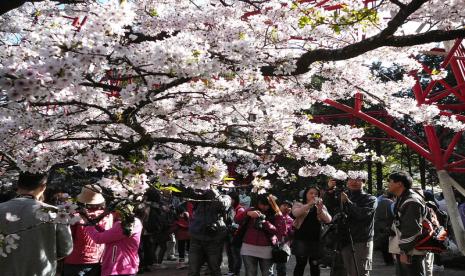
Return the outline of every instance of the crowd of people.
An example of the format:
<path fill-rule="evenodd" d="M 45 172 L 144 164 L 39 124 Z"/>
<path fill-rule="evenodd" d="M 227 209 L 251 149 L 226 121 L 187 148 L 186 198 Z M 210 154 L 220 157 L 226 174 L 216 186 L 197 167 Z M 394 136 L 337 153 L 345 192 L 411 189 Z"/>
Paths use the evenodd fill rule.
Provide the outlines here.
<path fill-rule="evenodd" d="M 377 198 L 364 191 L 365 180 L 360 177 L 349 178 L 346 182 L 331 179 L 324 185 L 310 185 L 302 191 L 299 199 L 277 198 L 270 194 L 249 195 L 244 189 L 221 191 L 214 189 L 175 194 L 168 189 L 149 189 L 146 193 L 142 205 L 134 207 L 128 204 L 109 208 L 101 188 L 95 184 L 85 185 L 75 199 L 79 207 L 76 211 L 80 218 L 71 225 L 42 222 L 36 215 L 38 209 L 56 208 L 41 201 L 46 188 L 46 176 L 37 174 L 21 173 L 17 183 L 17 197 L 0 204 L 0 234 L 18 233 L 17 246 L 5 257 L 0 259 L 0 275 L 62 275 L 66 276 L 99 275 L 135 275 L 154 270 L 162 275 L 166 260 L 177 261 L 176 269 L 186 269 L 189 276 L 199 276 L 202 271 L 212 276 L 222 276 L 223 250 L 227 253 L 228 276 L 240 275 L 242 269 L 246 276 L 270 275 L 285 276 L 290 268 L 295 276 L 302 276 L 308 263 L 311 276 L 319 276 L 321 266 L 331 266 L 331 275 L 365 276 L 371 273 L 374 250 L 381 250 L 386 265 L 396 265 L 396 275 L 417 276 L 432 275 L 433 265 L 440 262 L 439 255 L 435 254 L 442 244 L 425 245 L 422 234 L 426 218 L 436 229 L 448 226 L 432 195 L 412 188 L 413 180 L 407 172 L 392 172 L 388 178 L 389 182 L 387 192 Z M 51 200 L 55 202 L 70 200 L 62 194 L 55 194 Z M 290 255 L 295 255 L 295 267 L 288 268 Z"/>

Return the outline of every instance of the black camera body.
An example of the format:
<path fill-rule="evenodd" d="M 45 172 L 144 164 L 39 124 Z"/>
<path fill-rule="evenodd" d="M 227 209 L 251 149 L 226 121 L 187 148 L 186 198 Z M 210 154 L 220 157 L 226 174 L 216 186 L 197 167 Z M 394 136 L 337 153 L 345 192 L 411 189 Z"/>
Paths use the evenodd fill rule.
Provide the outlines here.
<path fill-rule="evenodd" d="M 342 180 L 336 180 L 336 186 L 334 187 L 334 191 L 338 193 L 344 192 L 347 189 L 344 181 Z"/>
<path fill-rule="evenodd" d="M 259 215 L 255 220 L 255 222 L 254 227 L 259 230 L 262 230 L 264 227 L 264 223 L 266 220 L 266 216 L 263 214 Z"/>
<path fill-rule="evenodd" d="M 334 195 L 338 202 L 340 201 L 340 196 L 342 192 L 348 193 L 347 192 L 348 190 L 346 186 L 344 181 L 342 180 L 336 180 L 336 185 L 333 190 L 334 190 Z"/>
<path fill-rule="evenodd" d="M 218 222 L 215 222 L 211 223 L 205 226 L 205 232 L 210 235 L 213 235 L 219 232 L 220 228 L 220 226 Z"/>

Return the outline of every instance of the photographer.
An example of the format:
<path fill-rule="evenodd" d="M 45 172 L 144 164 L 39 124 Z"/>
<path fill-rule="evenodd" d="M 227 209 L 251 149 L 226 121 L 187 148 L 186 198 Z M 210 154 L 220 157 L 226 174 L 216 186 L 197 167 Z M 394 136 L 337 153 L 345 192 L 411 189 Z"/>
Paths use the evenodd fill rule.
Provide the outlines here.
<path fill-rule="evenodd" d="M 101 266 L 100 262 L 104 249 L 104 245 L 94 242 L 90 237 L 85 230 L 86 227 L 82 219 L 80 222 L 71 226 L 71 231 L 73 239 L 73 250 L 71 254 L 64 259 L 64 266 L 63 275 L 66 276 L 82 275 L 89 276 L 97 276 L 101 274 Z M 105 199 L 102 194 L 102 189 L 98 186 L 94 184 L 90 184 L 83 187 L 76 199 L 82 213 L 90 219 L 94 219 L 104 214 L 105 203 Z M 113 216 L 109 214 L 99 221 L 98 224 L 102 229 L 107 230 L 111 228 L 113 223 Z"/>
<path fill-rule="evenodd" d="M 231 202 L 231 198 L 226 195 L 221 195 L 215 188 L 210 190 L 205 190 L 193 195 L 195 204 L 193 216 L 189 224 L 189 233 L 191 238 L 189 252 L 189 276 L 199 276 L 201 267 L 206 261 L 212 276 L 221 276 L 221 268 L 223 244 L 227 234 L 227 228 L 223 218 L 226 212 L 230 208 Z"/>
<path fill-rule="evenodd" d="M 341 224 L 341 236 L 340 245 L 342 258 L 348 275 L 353 276 L 368 276 L 372 266 L 373 239 L 374 233 L 374 217 L 377 203 L 375 197 L 364 192 L 363 189 L 365 179 L 360 175 L 352 175 L 349 171 L 349 178 L 347 184 L 348 192 L 340 192 L 340 198 L 346 220 Z"/>
<path fill-rule="evenodd" d="M 260 266 L 261 274 L 263 276 L 268 276 L 273 275 L 272 264 L 273 266 L 272 253 L 272 245 L 277 242 L 277 235 L 283 236 L 286 226 L 281 213 L 275 213 L 273 210 L 266 194 L 260 194 L 257 198 L 255 207 L 247 209 L 244 213 L 240 214 L 236 219 L 238 223 L 242 224 L 246 229 L 241 249 L 241 253 L 246 271 L 246 276 L 256 276 L 258 271 L 258 266 Z"/>
<path fill-rule="evenodd" d="M 321 250 L 322 246 L 320 242 L 322 223 L 328 223 L 331 221 L 331 217 L 328 213 L 320 197 L 320 191 L 315 185 L 306 189 L 303 195 L 302 203 L 295 203 L 292 209 L 292 213 L 295 217 L 294 225 L 295 229 L 294 240 L 292 244 L 292 252 L 296 257 L 296 265 L 294 271 L 294 276 L 303 276 L 307 262 L 309 263 L 311 276 L 320 276 L 320 270 L 318 261 L 322 256 Z"/>
<path fill-rule="evenodd" d="M 138 218 L 134 216 L 133 207 L 130 205 L 122 205 L 117 208 L 114 217 L 115 220 L 112 228 L 106 230 L 99 225 L 95 225 L 87 220 L 88 226 L 85 227 L 86 234 L 97 244 L 104 244 L 105 248 L 102 257 L 102 266 L 101 275 L 136 275 L 139 265 L 139 259 L 138 252 L 142 230 L 143 228 L 142 223 Z"/>

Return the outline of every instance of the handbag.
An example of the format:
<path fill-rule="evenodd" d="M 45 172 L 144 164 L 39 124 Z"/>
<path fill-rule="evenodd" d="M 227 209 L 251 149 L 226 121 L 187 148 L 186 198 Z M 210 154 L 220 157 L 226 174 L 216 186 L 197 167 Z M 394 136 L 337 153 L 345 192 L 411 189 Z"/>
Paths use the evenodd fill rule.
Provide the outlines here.
<path fill-rule="evenodd" d="M 273 238 L 271 237 L 265 232 L 265 234 L 268 238 L 270 241 L 272 245 L 272 259 L 274 263 L 285 263 L 288 261 L 289 257 L 291 254 L 291 249 L 290 247 L 285 240 L 281 242 L 273 243 Z"/>
<path fill-rule="evenodd" d="M 288 244 L 283 242 L 284 243 L 282 243 L 279 242 L 272 246 L 272 258 L 273 262 L 278 263 L 285 263 L 288 261 L 289 257 L 291 254 L 291 250 Z"/>

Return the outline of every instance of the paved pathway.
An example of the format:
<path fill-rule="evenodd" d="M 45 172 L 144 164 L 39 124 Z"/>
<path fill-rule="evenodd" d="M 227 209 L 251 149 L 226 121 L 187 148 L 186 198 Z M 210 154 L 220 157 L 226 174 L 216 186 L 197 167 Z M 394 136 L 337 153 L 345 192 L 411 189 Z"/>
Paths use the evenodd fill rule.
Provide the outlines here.
<path fill-rule="evenodd" d="M 140 275 L 151 276 L 187 276 L 187 269 L 178 270 L 174 267 L 176 267 L 176 262 L 172 262 L 166 261 L 165 263 L 168 268 L 156 270 L 149 272 Z M 380 256 L 375 253 L 375 257 L 374 262 L 373 269 L 371 273 L 372 276 L 391 276 L 395 275 L 395 271 L 393 266 L 385 266 Z M 460 270 L 450 269 L 446 268 L 444 272 L 439 273 L 435 273 L 434 276 L 465 276 L 465 270 Z M 288 275 L 291 276 L 295 264 L 295 260 L 292 256 L 288 264 Z M 329 276 L 330 271 L 328 267 L 328 269 L 321 269 L 321 276 Z M 227 273 L 227 260 L 225 256 L 222 267 L 223 272 Z M 304 275 L 309 276 L 309 268 L 307 265 L 306 271 Z M 242 269 L 241 276 L 246 275 Z"/>

